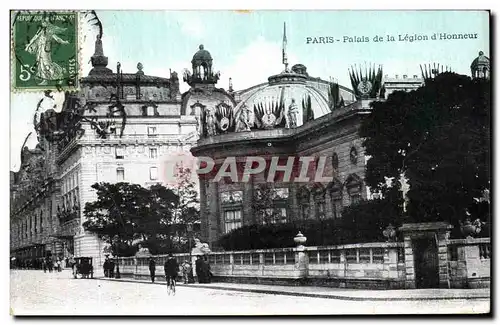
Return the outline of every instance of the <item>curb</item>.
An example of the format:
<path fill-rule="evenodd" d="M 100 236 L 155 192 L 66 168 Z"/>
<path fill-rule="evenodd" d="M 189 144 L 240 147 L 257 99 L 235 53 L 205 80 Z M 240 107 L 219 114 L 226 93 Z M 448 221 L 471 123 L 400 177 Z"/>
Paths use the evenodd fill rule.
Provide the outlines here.
<path fill-rule="evenodd" d="M 355 301 L 411 301 L 434 300 L 465 300 L 486 299 L 490 299 L 490 295 L 480 295 L 472 297 L 455 296 L 445 297 L 365 297 L 357 297 L 341 295 L 336 295 L 285 291 L 280 290 L 264 289 L 234 288 L 223 287 L 214 285 L 184 284 L 179 283 L 175 286 L 211 289 L 229 291 L 249 292 L 251 293 L 270 294 L 292 296 L 297 296 L 313 298 L 333 299 Z M 114 282 L 118 282 L 139 283 L 157 285 L 166 285 L 166 283 L 158 282 L 153 283 L 149 281 L 118 279 L 94 278 L 96 280 Z"/>

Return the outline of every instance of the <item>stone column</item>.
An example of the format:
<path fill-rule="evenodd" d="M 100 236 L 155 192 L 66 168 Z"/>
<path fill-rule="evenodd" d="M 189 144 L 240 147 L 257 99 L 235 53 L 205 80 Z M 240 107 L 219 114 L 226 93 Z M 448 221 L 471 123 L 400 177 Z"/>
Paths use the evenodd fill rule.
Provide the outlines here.
<path fill-rule="evenodd" d="M 256 219 L 255 221 L 256 216 L 253 210 L 253 204 L 254 196 L 253 185 L 251 181 L 243 183 L 243 193 L 242 210 L 243 225 L 247 225 L 256 224 Z"/>
<path fill-rule="evenodd" d="M 206 188 L 208 181 L 199 177 L 200 197 L 200 225 L 201 239 L 204 243 L 208 241 L 208 223 L 209 209 L 207 193 Z"/>
<path fill-rule="evenodd" d="M 297 183 L 291 183 L 289 186 L 289 198 L 288 203 L 289 201 L 290 206 L 288 210 L 290 214 L 291 215 L 287 218 L 290 222 L 295 221 L 300 219 L 300 209 L 297 197 Z"/>
<path fill-rule="evenodd" d="M 411 236 L 407 235 L 408 236 L 404 236 L 404 244 L 405 266 L 405 273 L 406 277 L 405 282 L 405 288 L 408 289 L 412 289 L 416 288 L 415 277 L 414 258 L 412 241 L 411 240 Z"/>
<path fill-rule="evenodd" d="M 439 284 L 440 288 L 450 288 L 450 276 L 449 271 L 448 254 L 447 243 L 450 231 L 441 231 L 437 233 L 437 239 L 439 267 Z"/>
<path fill-rule="evenodd" d="M 207 197 L 208 203 L 208 212 L 207 216 L 208 218 L 207 222 L 208 236 L 208 243 L 210 244 L 216 240 L 223 232 L 220 219 L 221 218 L 220 213 L 219 204 L 218 183 L 209 181 Z"/>

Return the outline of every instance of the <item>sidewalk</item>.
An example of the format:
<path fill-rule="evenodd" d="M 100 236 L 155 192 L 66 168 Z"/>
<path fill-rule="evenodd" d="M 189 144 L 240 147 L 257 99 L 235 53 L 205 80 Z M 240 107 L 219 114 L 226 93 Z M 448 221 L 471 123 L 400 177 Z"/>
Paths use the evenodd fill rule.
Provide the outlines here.
<path fill-rule="evenodd" d="M 177 286 L 182 287 L 202 288 L 209 289 L 270 294 L 333 299 L 363 301 L 406 301 L 429 300 L 471 299 L 490 299 L 490 288 L 474 289 L 425 289 L 393 290 L 372 290 L 350 289 L 313 286 L 294 286 L 251 284 L 229 283 L 222 282 L 218 283 L 202 284 L 184 284 L 177 281 Z M 152 283 L 146 280 L 138 280 L 130 278 L 113 279 L 101 277 L 96 278 L 96 280 L 107 281 L 142 283 L 154 285 L 166 285 L 165 281 Z"/>

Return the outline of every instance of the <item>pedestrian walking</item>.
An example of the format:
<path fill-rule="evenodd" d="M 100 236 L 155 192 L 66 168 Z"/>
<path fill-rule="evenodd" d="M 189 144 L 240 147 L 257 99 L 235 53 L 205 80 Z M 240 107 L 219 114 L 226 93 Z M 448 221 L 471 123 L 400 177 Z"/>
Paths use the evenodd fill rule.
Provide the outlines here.
<path fill-rule="evenodd" d="M 153 257 L 150 257 L 149 265 L 149 269 L 152 283 L 156 282 L 155 281 L 155 279 L 156 263 Z"/>
<path fill-rule="evenodd" d="M 50 257 L 47 257 L 46 261 L 48 270 L 50 274 L 53 270 L 53 264 L 54 266 L 53 262 Z"/>
<path fill-rule="evenodd" d="M 170 253 L 164 265 L 165 277 L 166 277 L 167 285 L 170 285 L 171 280 L 175 280 L 178 274 L 179 268 L 179 266 L 177 260 L 173 257 L 174 256 Z"/>
<path fill-rule="evenodd" d="M 202 272 L 202 266 L 203 262 L 201 256 L 197 256 L 197 259 L 195 263 L 196 276 L 198 281 L 198 283 L 203 283 L 202 281 L 203 277 Z"/>
<path fill-rule="evenodd" d="M 192 267 L 190 262 L 186 260 L 183 264 L 182 266 L 182 270 L 183 274 L 184 284 L 188 284 L 190 279 L 190 276 L 192 271 Z"/>
<path fill-rule="evenodd" d="M 201 266 L 202 273 L 203 283 L 210 283 L 211 281 L 211 272 L 210 265 L 208 261 L 207 256 L 204 256 L 203 259 Z"/>
<path fill-rule="evenodd" d="M 110 262 L 108 257 L 107 256 L 103 265 L 104 275 L 104 277 L 109 277 L 110 275 L 109 276 L 110 271 L 109 273 Z"/>

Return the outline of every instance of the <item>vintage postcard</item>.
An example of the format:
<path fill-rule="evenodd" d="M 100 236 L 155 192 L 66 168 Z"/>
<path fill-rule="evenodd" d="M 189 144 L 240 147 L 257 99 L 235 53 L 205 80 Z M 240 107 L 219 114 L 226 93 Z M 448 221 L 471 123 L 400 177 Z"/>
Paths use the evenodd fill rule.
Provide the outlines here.
<path fill-rule="evenodd" d="M 10 311 L 13 316 L 42 315 L 313 315 L 490 314 L 491 256 L 491 82 L 490 11 L 256 11 L 17 10 L 11 12 L 10 191 Z"/>

